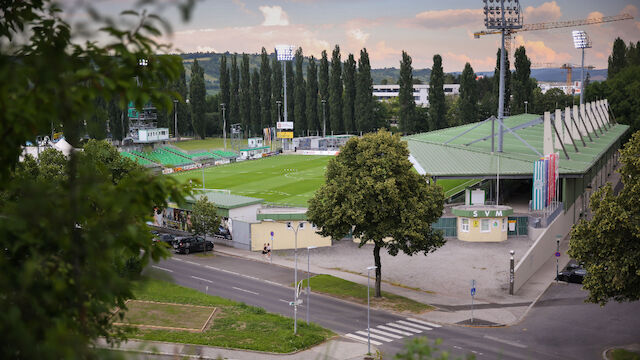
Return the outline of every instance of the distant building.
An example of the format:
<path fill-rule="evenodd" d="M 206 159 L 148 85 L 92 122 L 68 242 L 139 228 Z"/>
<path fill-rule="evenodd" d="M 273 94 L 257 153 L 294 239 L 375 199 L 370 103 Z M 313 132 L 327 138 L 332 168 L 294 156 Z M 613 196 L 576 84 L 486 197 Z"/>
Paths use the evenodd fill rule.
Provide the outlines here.
<path fill-rule="evenodd" d="M 400 86 L 396 84 L 392 85 L 373 85 L 373 96 L 378 101 L 389 100 L 398 97 Z M 417 85 L 413 85 L 413 94 L 416 105 L 424 107 L 429 105 L 428 99 L 429 85 L 415 84 Z M 444 87 L 445 95 L 458 95 L 460 86 L 459 84 L 445 84 Z"/>
<path fill-rule="evenodd" d="M 129 122 L 129 131 L 128 138 L 134 143 L 152 143 L 165 141 L 169 139 L 169 128 L 157 128 L 157 112 L 155 107 L 150 103 L 146 104 L 141 111 L 137 110 L 133 102 L 129 102 L 127 117 Z"/>
<path fill-rule="evenodd" d="M 581 91 L 581 81 L 573 81 L 571 86 L 567 86 L 566 82 L 538 82 L 538 86 L 541 90 L 543 94 L 552 89 L 557 88 L 562 90 L 565 94 L 569 95 L 573 94 L 574 95 L 579 95 Z"/>

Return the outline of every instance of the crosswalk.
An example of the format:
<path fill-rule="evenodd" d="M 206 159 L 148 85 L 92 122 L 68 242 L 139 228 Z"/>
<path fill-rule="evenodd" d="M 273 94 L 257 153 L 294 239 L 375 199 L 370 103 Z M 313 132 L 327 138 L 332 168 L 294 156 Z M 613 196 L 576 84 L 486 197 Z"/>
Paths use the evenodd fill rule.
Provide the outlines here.
<path fill-rule="evenodd" d="M 442 327 L 440 325 L 412 318 L 405 318 L 405 319 L 374 326 L 370 328 L 370 333 L 365 329 L 346 334 L 345 337 L 362 342 L 367 342 L 369 334 L 370 334 L 370 342 L 374 345 L 380 345 L 407 337 L 422 333 L 426 331 L 431 331 L 432 329 Z"/>

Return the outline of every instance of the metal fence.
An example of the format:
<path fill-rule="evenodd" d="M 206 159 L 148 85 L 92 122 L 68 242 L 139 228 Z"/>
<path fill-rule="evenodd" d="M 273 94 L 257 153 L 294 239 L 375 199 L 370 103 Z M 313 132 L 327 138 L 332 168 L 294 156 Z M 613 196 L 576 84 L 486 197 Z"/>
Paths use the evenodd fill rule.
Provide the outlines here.
<path fill-rule="evenodd" d="M 457 217 L 441 217 L 437 222 L 432 224 L 433 229 L 442 230 L 444 237 L 457 237 Z"/>
<path fill-rule="evenodd" d="M 508 217 L 508 222 L 516 221 L 516 225 L 514 230 L 513 231 L 509 230 L 511 229 L 509 226 L 508 236 L 524 236 L 528 235 L 528 231 L 529 219 L 527 216 L 517 216 L 513 217 Z"/>

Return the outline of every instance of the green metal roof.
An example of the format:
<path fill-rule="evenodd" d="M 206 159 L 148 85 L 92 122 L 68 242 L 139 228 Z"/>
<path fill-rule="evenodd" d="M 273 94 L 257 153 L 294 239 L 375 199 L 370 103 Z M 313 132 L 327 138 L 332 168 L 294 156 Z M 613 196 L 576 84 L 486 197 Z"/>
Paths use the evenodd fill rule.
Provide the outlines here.
<path fill-rule="evenodd" d="M 202 196 L 206 196 L 210 202 L 214 203 L 218 208 L 226 209 L 230 209 L 257 204 L 264 202 L 264 200 L 262 199 L 255 198 L 229 194 L 223 192 L 211 191 L 200 193 L 187 198 L 186 201 L 191 204 L 195 203 L 196 199 Z"/>
<path fill-rule="evenodd" d="M 503 152 L 491 154 L 491 121 L 480 125 L 475 123 L 404 137 L 403 140 L 407 141 L 410 152 L 417 162 L 429 175 L 439 177 L 472 177 L 495 176 L 498 170 L 498 156 L 500 165 L 500 174 L 507 176 L 531 176 L 533 171 L 533 162 L 541 157 L 506 130 L 503 137 Z M 580 140 L 576 139 L 579 152 L 570 144 L 564 144 L 570 159 L 566 159 L 562 149 L 556 150 L 560 154 L 559 169 L 561 175 L 582 174 L 588 171 L 606 151 L 620 139 L 629 128 L 627 125 L 615 124 L 602 134 L 598 133 L 599 137 L 592 135 L 593 143 L 588 138 L 584 138 L 587 147 L 583 146 Z M 521 114 L 504 119 L 505 124 L 541 154 L 543 154 L 543 125 L 541 116 L 533 114 Z M 459 137 L 455 137 L 474 127 L 478 127 Z M 497 135 L 494 146 L 497 150 Z M 498 127 L 497 120 L 495 125 L 497 133 Z"/>
<path fill-rule="evenodd" d="M 307 220 L 306 211 L 308 210 L 305 208 L 293 208 L 277 207 L 275 208 L 266 208 L 260 209 L 257 215 L 257 219 L 260 220 L 288 221 L 295 220 Z"/>

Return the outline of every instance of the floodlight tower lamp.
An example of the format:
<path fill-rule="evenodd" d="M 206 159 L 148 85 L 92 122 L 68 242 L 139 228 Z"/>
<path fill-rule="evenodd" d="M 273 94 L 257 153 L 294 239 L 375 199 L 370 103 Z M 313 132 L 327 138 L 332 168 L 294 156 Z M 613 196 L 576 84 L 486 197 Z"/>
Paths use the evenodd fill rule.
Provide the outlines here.
<path fill-rule="evenodd" d="M 582 56 L 581 59 L 581 83 L 580 100 L 580 104 L 583 105 L 584 103 L 584 65 L 585 49 L 592 47 L 591 41 L 585 31 L 579 30 L 574 30 L 572 33 L 574 45 L 575 49 L 581 49 Z"/>

